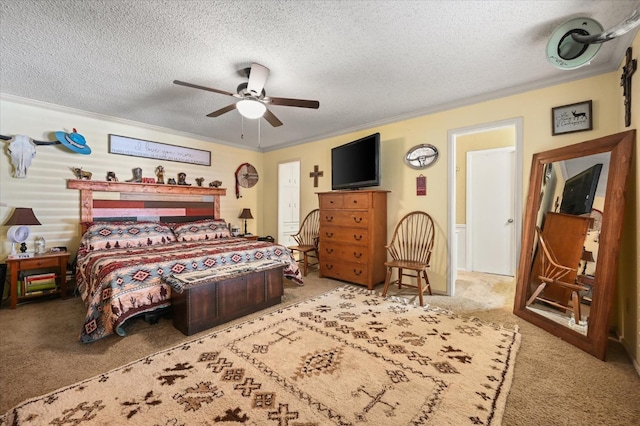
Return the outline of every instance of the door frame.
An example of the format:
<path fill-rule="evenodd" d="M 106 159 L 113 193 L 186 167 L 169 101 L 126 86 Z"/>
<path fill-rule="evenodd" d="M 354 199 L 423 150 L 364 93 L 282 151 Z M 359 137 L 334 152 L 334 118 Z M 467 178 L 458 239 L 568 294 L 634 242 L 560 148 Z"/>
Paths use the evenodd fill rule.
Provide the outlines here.
<path fill-rule="evenodd" d="M 447 268 L 447 287 L 446 294 L 450 296 L 455 295 L 455 282 L 457 278 L 457 249 L 456 226 L 456 152 L 457 138 L 460 136 L 484 132 L 506 127 L 515 127 L 515 148 L 516 160 L 514 177 L 515 189 L 514 225 L 516 230 L 516 262 L 519 258 L 522 229 L 522 196 L 523 190 L 522 186 L 523 178 L 522 174 L 523 168 L 523 117 L 516 117 L 508 119 L 448 130 L 448 168 L 447 172 L 448 196 L 448 204 L 447 209 L 448 223 L 447 236 L 449 244 L 449 256 Z M 516 263 L 516 272 L 518 267 Z"/>
<path fill-rule="evenodd" d="M 467 181 L 466 190 L 466 245 L 465 249 L 466 257 L 466 270 L 470 271 L 474 271 L 473 264 L 473 241 L 474 233 L 473 222 L 471 219 L 471 213 L 472 209 L 468 207 L 473 205 L 473 199 L 474 195 L 473 191 L 470 187 L 469 183 L 472 178 L 470 171 L 472 163 L 470 159 L 488 152 L 495 153 L 509 152 L 514 154 L 513 159 L 511 164 L 512 168 L 511 175 L 515 175 L 516 166 L 515 163 L 515 146 L 509 146 L 507 147 L 499 147 L 467 152 L 467 172 L 466 177 Z M 510 254 L 511 275 L 515 275 L 516 267 L 516 252 L 514 249 Z M 508 215 L 515 216 L 515 207 L 516 203 L 515 192 L 511 195 L 513 199 L 512 211 Z M 510 243 L 515 245 L 515 228 L 513 228 L 514 232 L 513 234 L 514 240 Z M 515 219 L 511 217 L 514 220 L 513 226 L 515 226 Z"/>

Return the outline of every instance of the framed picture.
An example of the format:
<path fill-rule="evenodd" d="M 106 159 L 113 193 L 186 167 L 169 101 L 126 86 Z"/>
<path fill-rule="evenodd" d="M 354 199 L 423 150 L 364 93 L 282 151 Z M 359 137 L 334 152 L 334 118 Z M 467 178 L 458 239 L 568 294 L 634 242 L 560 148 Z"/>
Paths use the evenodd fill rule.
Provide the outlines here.
<path fill-rule="evenodd" d="M 592 130 L 593 126 L 592 121 L 592 100 L 552 108 L 552 134 L 553 136 L 562 134 Z"/>
<path fill-rule="evenodd" d="M 138 157 L 201 165 L 207 166 L 211 166 L 211 152 L 203 150 L 196 149 L 172 145 L 156 142 L 109 134 L 109 153 Z"/>

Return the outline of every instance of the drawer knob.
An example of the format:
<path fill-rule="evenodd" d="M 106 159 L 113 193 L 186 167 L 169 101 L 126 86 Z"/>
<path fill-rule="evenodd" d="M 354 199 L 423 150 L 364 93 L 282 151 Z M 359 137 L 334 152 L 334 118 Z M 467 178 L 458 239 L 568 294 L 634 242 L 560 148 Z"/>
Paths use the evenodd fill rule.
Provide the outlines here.
<path fill-rule="evenodd" d="M 355 223 L 359 223 L 358 224 L 362 222 L 363 218 L 361 217 L 359 218 L 353 217 Z"/>
<path fill-rule="evenodd" d="M 354 252 L 353 255 L 356 259 L 360 259 L 361 258 L 363 254 L 362 253 L 358 253 Z"/>
<path fill-rule="evenodd" d="M 354 274 L 358 276 L 362 274 L 362 270 L 357 270 L 355 269 L 353 270 Z"/>
<path fill-rule="evenodd" d="M 353 234 L 355 235 L 353 236 L 356 241 L 361 241 L 363 237 L 362 235 L 357 235 Z"/>
<path fill-rule="evenodd" d="M 333 216 L 327 216 L 325 217 L 326 221 L 330 222 L 333 221 Z"/>
<path fill-rule="evenodd" d="M 326 269 L 331 270 L 333 267 L 333 265 L 331 264 L 327 264 L 325 265 Z"/>
<path fill-rule="evenodd" d="M 334 236 L 334 233 L 332 232 L 325 232 L 326 237 L 330 238 Z"/>
<path fill-rule="evenodd" d="M 334 253 L 333 252 L 334 250 L 333 249 L 325 248 L 325 252 L 328 254 Z"/>

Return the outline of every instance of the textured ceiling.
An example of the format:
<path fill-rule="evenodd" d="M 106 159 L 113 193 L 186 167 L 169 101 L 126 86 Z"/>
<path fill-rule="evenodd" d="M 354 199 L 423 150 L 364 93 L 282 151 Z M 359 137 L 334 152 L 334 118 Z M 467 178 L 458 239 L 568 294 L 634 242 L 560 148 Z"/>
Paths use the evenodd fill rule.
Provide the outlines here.
<path fill-rule="evenodd" d="M 548 38 L 556 27 L 574 17 L 592 17 L 607 29 L 627 18 L 640 2 L 631 1 L 271 1 L 151 0 L 3 0 L 0 4 L 0 93 L 7 98 L 21 97 L 167 128 L 216 142 L 258 149 L 258 121 L 260 125 L 260 150 L 270 150 L 424 114 L 616 70 L 637 30 L 605 44 L 590 65 L 571 71 L 556 70 L 547 62 L 544 51 Z M 241 116 L 234 110 L 215 119 L 205 115 L 236 101 L 231 97 L 172 84 L 175 79 L 232 92 L 246 79 L 238 72 L 254 61 L 271 69 L 265 88 L 267 96 L 319 100 L 319 110 L 278 106 L 269 108 L 285 125 L 273 129 L 265 120 L 244 120 L 244 137 Z M 72 123 L 61 123 L 61 129 L 70 130 Z"/>

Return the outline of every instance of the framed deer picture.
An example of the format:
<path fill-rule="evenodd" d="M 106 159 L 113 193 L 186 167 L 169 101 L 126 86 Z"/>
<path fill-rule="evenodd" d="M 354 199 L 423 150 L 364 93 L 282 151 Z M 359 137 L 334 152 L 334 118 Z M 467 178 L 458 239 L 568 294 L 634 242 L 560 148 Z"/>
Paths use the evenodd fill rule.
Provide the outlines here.
<path fill-rule="evenodd" d="M 569 133 L 592 130 L 593 126 L 592 119 L 592 100 L 561 106 L 552 108 L 552 136 Z"/>

